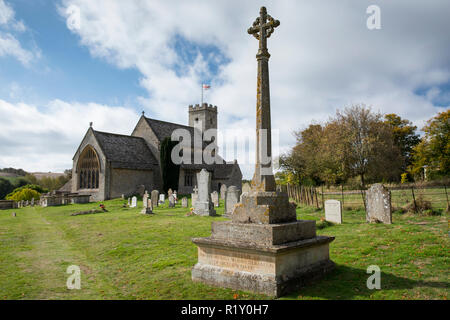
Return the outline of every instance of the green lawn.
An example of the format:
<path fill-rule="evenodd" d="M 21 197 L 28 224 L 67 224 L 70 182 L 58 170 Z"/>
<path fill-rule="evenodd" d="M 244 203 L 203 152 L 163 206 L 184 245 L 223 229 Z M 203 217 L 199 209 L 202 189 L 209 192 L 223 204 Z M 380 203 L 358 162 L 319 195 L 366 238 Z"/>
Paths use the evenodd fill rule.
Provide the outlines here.
<path fill-rule="evenodd" d="M 191 242 L 190 238 L 210 235 L 211 221 L 226 219 L 219 217 L 185 216 L 189 209 L 178 208 L 157 208 L 154 215 L 139 215 L 141 208 L 122 208 L 123 201 L 118 199 L 104 202 L 109 212 L 89 215 L 70 216 L 70 213 L 97 208 L 99 203 L 43 208 L 37 207 L 0 211 L 0 299 L 240 299 L 266 299 L 266 296 L 207 286 L 192 282 L 190 271 L 197 259 L 196 248 Z M 394 214 L 392 225 L 366 224 L 364 211 L 344 211 L 344 224 L 328 226 L 319 221 L 324 213 L 310 208 L 298 208 L 298 218 L 318 220 L 318 233 L 337 237 L 331 245 L 331 257 L 338 267 L 324 279 L 284 298 L 291 299 L 447 299 L 449 291 L 449 252 L 448 219 L 445 215 L 432 217 Z M 78 265 L 81 269 L 81 290 L 67 290 L 66 285 L 67 276 L 66 270 L 69 265 Z M 369 265 L 378 265 L 381 269 L 381 290 L 368 290 L 366 286 L 367 275 L 366 270 Z M 223 202 L 217 211 L 220 215 L 223 211 Z M 13 211 L 17 213 L 17 217 L 12 216 Z"/>

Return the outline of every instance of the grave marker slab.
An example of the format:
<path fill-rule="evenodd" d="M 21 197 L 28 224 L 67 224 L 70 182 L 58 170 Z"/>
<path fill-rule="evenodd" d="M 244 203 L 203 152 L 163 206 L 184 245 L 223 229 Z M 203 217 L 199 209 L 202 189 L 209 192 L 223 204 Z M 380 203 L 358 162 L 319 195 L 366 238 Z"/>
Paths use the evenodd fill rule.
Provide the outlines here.
<path fill-rule="evenodd" d="M 325 203 L 325 220 L 333 223 L 342 224 L 342 206 L 340 201 L 336 200 L 326 200 Z"/>

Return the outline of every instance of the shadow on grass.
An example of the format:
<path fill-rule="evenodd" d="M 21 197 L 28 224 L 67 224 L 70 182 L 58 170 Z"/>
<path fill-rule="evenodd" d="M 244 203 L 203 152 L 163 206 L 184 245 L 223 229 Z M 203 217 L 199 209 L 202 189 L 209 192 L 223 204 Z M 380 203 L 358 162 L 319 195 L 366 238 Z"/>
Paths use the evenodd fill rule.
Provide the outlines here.
<path fill-rule="evenodd" d="M 342 265 L 336 265 L 336 268 L 329 274 L 320 280 L 306 286 L 300 290 L 283 297 L 289 299 L 295 299 L 300 296 L 309 297 L 316 297 L 324 299 L 335 299 L 344 300 L 369 298 L 374 293 L 385 290 L 406 290 L 420 287 L 448 289 L 450 286 L 450 282 L 414 280 L 397 276 L 392 274 L 381 271 L 381 290 L 375 289 L 369 290 L 366 284 L 367 280 L 372 274 L 366 273 L 366 270 L 354 268 Z M 400 299 L 400 295 L 393 293 L 393 299 Z M 389 300 L 389 293 L 387 297 Z"/>

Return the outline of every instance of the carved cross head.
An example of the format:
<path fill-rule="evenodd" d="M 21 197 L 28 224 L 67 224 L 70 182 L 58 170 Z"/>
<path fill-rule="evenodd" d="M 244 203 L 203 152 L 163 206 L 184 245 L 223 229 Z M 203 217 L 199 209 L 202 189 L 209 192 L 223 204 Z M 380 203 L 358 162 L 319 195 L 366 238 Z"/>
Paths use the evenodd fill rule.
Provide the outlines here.
<path fill-rule="evenodd" d="M 260 16 L 256 18 L 256 19 L 253 23 L 252 27 L 251 27 L 246 31 L 260 41 L 260 49 L 267 49 L 266 43 L 266 39 L 269 38 L 274 31 L 274 29 L 280 25 L 280 21 L 273 18 L 268 14 L 265 7 L 261 7 L 260 12 Z"/>

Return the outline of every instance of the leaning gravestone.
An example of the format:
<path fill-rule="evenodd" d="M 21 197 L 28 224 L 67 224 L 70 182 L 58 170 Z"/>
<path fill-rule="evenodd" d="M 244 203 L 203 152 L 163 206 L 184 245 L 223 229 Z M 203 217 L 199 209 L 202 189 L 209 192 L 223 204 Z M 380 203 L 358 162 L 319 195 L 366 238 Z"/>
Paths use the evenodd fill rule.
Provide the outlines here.
<path fill-rule="evenodd" d="M 229 217 L 232 213 L 234 206 L 239 202 L 240 198 L 240 193 L 239 189 L 235 186 L 229 186 L 226 192 L 225 205 L 225 211 L 224 215 Z"/>
<path fill-rule="evenodd" d="M 220 188 L 220 198 L 223 200 L 225 200 L 227 188 L 228 187 L 224 184 L 222 184 Z"/>
<path fill-rule="evenodd" d="M 217 191 L 213 191 L 211 194 L 211 200 L 213 203 L 215 207 L 219 207 L 219 195 Z"/>
<path fill-rule="evenodd" d="M 341 202 L 337 200 L 326 200 L 325 203 L 325 220 L 333 223 L 342 224 L 342 209 Z"/>
<path fill-rule="evenodd" d="M 185 197 L 183 197 L 182 200 L 182 206 L 183 208 L 187 208 L 188 206 L 188 199 Z"/>
<path fill-rule="evenodd" d="M 134 208 L 137 206 L 137 200 L 136 196 L 134 196 L 132 197 L 131 206 L 129 207 Z"/>
<path fill-rule="evenodd" d="M 169 194 L 168 198 L 169 202 L 169 207 L 171 208 L 175 207 L 175 198 L 173 194 Z"/>
<path fill-rule="evenodd" d="M 197 174 L 198 190 L 198 197 L 194 205 L 194 213 L 198 215 L 205 216 L 214 216 L 216 213 L 214 209 L 214 206 L 212 202 L 210 197 L 211 191 L 211 173 L 206 170 L 207 169 L 203 169 Z"/>
<path fill-rule="evenodd" d="M 390 191 L 383 186 L 383 185 L 378 183 L 371 186 L 369 190 L 366 191 L 366 221 L 370 223 L 373 222 L 381 222 L 387 224 L 392 224 L 391 196 Z"/>
<path fill-rule="evenodd" d="M 158 190 L 154 190 L 151 192 L 151 196 L 152 204 L 158 206 L 159 191 Z"/>

